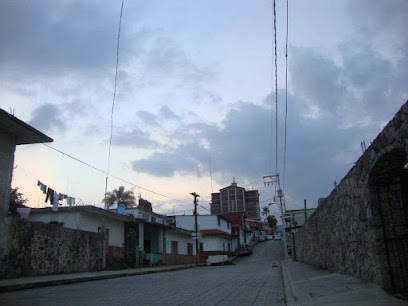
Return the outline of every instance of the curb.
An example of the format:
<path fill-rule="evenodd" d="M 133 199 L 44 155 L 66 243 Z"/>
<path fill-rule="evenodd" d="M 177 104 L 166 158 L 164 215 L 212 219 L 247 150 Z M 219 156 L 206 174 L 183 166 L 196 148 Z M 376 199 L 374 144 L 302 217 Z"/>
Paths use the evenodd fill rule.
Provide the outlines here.
<path fill-rule="evenodd" d="M 289 273 L 285 266 L 285 261 L 282 261 L 281 263 L 282 273 L 284 284 L 284 288 L 286 301 L 286 305 L 298 305 L 297 300 L 297 299 L 294 295 L 293 290 L 292 281 Z"/>
<path fill-rule="evenodd" d="M 196 266 L 188 266 L 173 268 L 162 270 L 139 271 L 135 272 L 112 274 L 96 276 L 82 277 L 67 279 L 56 280 L 48 281 L 43 281 L 31 283 L 18 284 L 14 284 L 10 285 L 0 286 L 0 293 L 2 293 L 36 288 L 69 284 L 93 281 L 110 279 L 131 276 L 135 276 L 148 274 L 169 272 L 186 269 L 195 268 L 201 267 L 201 264 Z"/>

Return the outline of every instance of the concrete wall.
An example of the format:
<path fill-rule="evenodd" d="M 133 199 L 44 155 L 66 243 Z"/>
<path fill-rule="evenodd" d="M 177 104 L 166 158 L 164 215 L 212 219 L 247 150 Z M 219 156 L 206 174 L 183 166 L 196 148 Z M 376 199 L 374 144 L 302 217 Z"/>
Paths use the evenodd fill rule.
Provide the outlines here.
<path fill-rule="evenodd" d="M 171 254 L 171 241 L 177 241 L 178 243 L 178 254 L 183 255 L 188 255 L 188 251 L 187 244 L 191 243 L 193 247 L 193 254 L 194 256 L 196 254 L 195 249 L 195 240 L 192 239 L 191 233 L 181 232 L 177 230 L 166 230 L 166 248 L 165 252 L 168 254 Z"/>
<path fill-rule="evenodd" d="M 106 219 L 106 229 L 109 229 L 109 234 L 108 245 L 116 247 L 124 247 L 124 224 L 123 222 L 107 218 Z M 79 229 L 81 230 L 93 232 L 97 233 L 99 227 L 102 227 L 102 217 L 98 215 L 91 214 L 85 213 L 81 213 Z"/>
<path fill-rule="evenodd" d="M 102 259 L 102 238 L 99 234 L 65 228 L 57 225 L 24 221 L 19 219 L 13 221 L 9 229 L 9 257 L 7 271 L 7 276 L 12 277 L 28 275 L 39 275 L 96 271 L 101 269 Z"/>
<path fill-rule="evenodd" d="M 78 212 L 70 212 L 46 213 L 48 212 L 40 213 L 33 213 L 29 215 L 28 221 L 33 222 L 42 222 L 47 223 L 54 222 L 63 223 L 63 227 L 72 229 L 76 229 L 89 232 L 98 233 L 98 228 L 102 226 L 102 217 L 98 215 L 91 214 L 84 212 L 76 211 Z M 117 247 L 124 247 L 124 226 L 123 222 L 107 218 L 106 219 L 106 228 L 109 229 L 109 235 L 108 246 Z"/>
<path fill-rule="evenodd" d="M 166 217 L 164 216 L 159 215 L 152 212 L 145 211 L 135 207 L 136 208 L 128 208 L 125 210 L 125 214 L 134 216 L 135 218 L 139 218 L 144 219 L 149 222 L 153 222 L 165 225 L 167 222 Z"/>
<path fill-rule="evenodd" d="M 8 243 L 8 226 L 11 221 L 7 216 L 9 207 L 9 198 L 11 185 L 13 166 L 14 161 L 15 143 L 15 139 L 13 135 L 4 134 L 0 132 L 0 274 L 6 273 L 8 256 L 8 251 L 7 247 Z"/>
<path fill-rule="evenodd" d="M 61 211 L 57 213 L 51 213 L 47 214 L 43 213 L 30 213 L 29 217 L 28 217 L 27 221 L 34 222 L 42 222 L 47 223 L 54 222 L 63 223 L 63 226 L 67 228 L 74 229 L 80 229 L 80 213 L 78 212 L 61 212 Z"/>
<path fill-rule="evenodd" d="M 223 236 L 216 235 L 212 236 L 204 236 L 201 242 L 203 243 L 203 251 L 228 251 L 228 244 L 230 244 L 231 250 L 232 251 L 233 251 L 232 246 L 232 239 Z"/>
<path fill-rule="evenodd" d="M 375 282 L 383 286 L 388 290 L 400 291 L 408 290 L 408 182 L 406 165 L 408 158 L 408 106 L 406 103 L 377 137 L 372 144 L 327 198 L 323 200 L 321 204 L 307 222 L 295 235 L 295 248 L 297 260 L 314 265 Z"/>
<path fill-rule="evenodd" d="M 223 218 L 213 215 L 199 215 L 197 223 L 198 223 L 198 230 L 217 229 L 231 234 L 231 225 L 228 221 Z M 195 230 L 195 221 L 194 216 L 175 216 L 176 223 L 176 227 L 178 227 L 189 230 Z"/>
<path fill-rule="evenodd" d="M 7 135 L 0 132 L 0 217 L 4 217 L 8 215 L 9 199 L 10 191 L 12 175 L 14 159 L 15 146 L 15 138 L 11 135 Z"/>

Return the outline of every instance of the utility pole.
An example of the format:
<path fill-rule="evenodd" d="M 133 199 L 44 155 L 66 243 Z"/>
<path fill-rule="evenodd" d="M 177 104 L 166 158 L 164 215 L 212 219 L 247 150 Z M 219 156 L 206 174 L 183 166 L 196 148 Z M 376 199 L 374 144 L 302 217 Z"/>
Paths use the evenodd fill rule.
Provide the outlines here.
<path fill-rule="evenodd" d="M 194 193 L 189 193 L 194 196 L 194 207 L 195 225 L 195 236 L 196 254 L 196 263 L 197 265 L 199 261 L 198 244 L 198 231 L 197 214 L 198 216 L 197 209 L 197 198 L 200 197 L 196 192 L 192 192 Z"/>
<path fill-rule="evenodd" d="M 304 199 L 304 224 L 306 224 L 307 218 L 307 206 L 306 199 Z"/>
<path fill-rule="evenodd" d="M 284 212 L 286 212 L 286 209 L 284 209 L 284 204 L 282 199 L 283 197 L 283 192 L 281 188 L 280 183 L 279 174 L 275 174 L 277 175 L 271 175 L 265 176 L 263 177 L 265 186 L 273 186 L 275 183 L 277 186 L 277 196 L 279 197 L 280 201 L 281 215 L 282 225 L 282 229 L 284 248 L 284 254 L 286 260 L 288 257 L 287 249 L 286 232 L 285 227 Z"/>

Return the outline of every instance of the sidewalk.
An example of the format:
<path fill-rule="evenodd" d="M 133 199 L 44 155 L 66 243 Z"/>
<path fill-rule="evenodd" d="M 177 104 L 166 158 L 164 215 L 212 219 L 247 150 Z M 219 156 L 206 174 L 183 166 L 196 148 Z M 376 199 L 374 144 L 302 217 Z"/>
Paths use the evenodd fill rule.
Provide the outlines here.
<path fill-rule="evenodd" d="M 323 304 L 346 305 L 408 305 L 407 301 L 400 300 L 388 294 L 379 286 L 375 284 L 363 281 L 353 277 L 335 273 L 295 261 L 287 260 L 282 262 L 282 270 L 284 281 L 287 305 L 316 305 Z"/>
<path fill-rule="evenodd" d="M 165 266 L 123 270 L 90 272 L 80 273 L 64 274 L 40 276 L 24 277 L 12 279 L 6 279 L 0 280 L 0 293 L 25 289 L 42 287 L 66 284 L 83 282 L 130 276 L 173 271 L 198 267 L 202 265 L 188 264 L 190 265 L 181 265 Z"/>

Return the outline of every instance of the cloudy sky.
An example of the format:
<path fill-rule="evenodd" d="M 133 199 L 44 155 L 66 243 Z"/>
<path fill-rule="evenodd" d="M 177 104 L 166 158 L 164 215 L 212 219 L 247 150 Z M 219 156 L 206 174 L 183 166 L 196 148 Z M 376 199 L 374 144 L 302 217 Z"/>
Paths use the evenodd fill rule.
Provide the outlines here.
<path fill-rule="evenodd" d="M 275 130 L 271 130 L 274 107 L 273 50 L 272 1 L 125 1 L 121 31 L 118 82 L 114 116 L 110 171 L 114 175 L 168 197 L 163 197 L 135 186 L 133 190 L 152 202 L 156 211 L 163 213 L 191 209 L 192 198 L 188 193 L 195 191 L 201 195 L 201 205 L 208 208 L 211 192 L 230 184 L 234 176 L 240 186 L 259 189 L 263 206 L 273 195 L 273 191 L 264 187 L 262 176 L 276 172 L 274 164 Z M 327 196 L 361 154 L 360 141 L 370 143 L 408 98 L 408 63 L 408 2 L 404 0 L 380 1 L 306 1 L 294 0 L 289 2 L 288 105 L 287 158 L 285 188 L 288 209 L 302 207 L 305 198 L 310 206 L 317 206 L 317 198 Z M 110 123 L 115 72 L 117 36 L 121 1 L 25 1 L 3 0 L 0 4 L 0 107 L 37 128 L 54 139 L 52 146 L 103 170 L 107 170 Z M 73 160 L 43 145 L 18 146 L 16 153 L 13 186 L 17 186 L 29 198 L 31 207 L 44 207 L 44 197 L 36 185 L 37 179 L 58 191 L 72 195 L 86 204 L 100 204 L 105 190 L 105 175 Z M 286 1 L 277 0 L 279 116 L 278 172 L 283 175 L 283 149 L 284 137 Z M 124 185 L 129 190 L 132 186 L 110 177 L 108 190 Z"/>

